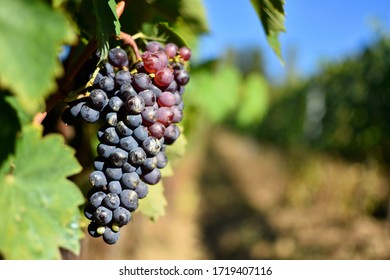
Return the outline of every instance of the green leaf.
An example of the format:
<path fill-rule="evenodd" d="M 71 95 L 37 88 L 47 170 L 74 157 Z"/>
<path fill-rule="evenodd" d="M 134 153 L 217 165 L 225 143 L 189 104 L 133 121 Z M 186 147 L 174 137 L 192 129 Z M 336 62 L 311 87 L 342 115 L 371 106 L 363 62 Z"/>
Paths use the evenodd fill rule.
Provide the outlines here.
<path fill-rule="evenodd" d="M 48 5 L 42 1 L 36 0 L 0 0 L 0 73 L 0 88 L 4 88 L 8 89 L 17 96 L 25 111 L 31 115 L 44 107 L 44 98 L 56 89 L 56 82 L 55 78 L 62 74 L 62 69 L 57 57 L 62 44 L 71 42 L 74 37 L 66 18 L 60 13 L 54 10 Z"/>
<path fill-rule="evenodd" d="M 286 32 L 284 24 L 285 18 L 284 6 L 285 0 L 251 0 L 252 5 L 256 11 L 261 21 L 269 44 L 281 61 L 283 62 L 280 45 L 279 39 L 278 39 L 280 32 Z"/>
<path fill-rule="evenodd" d="M 239 101 L 239 91 L 241 83 L 241 74 L 233 65 L 227 65 L 220 68 L 217 72 L 213 73 L 206 69 L 199 72 L 192 73 L 191 77 L 191 81 L 188 85 L 187 90 L 188 94 L 184 97 L 189 99 L 189 103 L 195 104 L 199 108 L 209 117 L 210 121 L 219 122 L 223 121 L 236 107 Z"/>
<path fill-rule="evenodd" d="M 109 49 L 109 40 L 111 36 L 115 35 L 119 36 L 121 27 L 116 10 L 116 4 L 115 0 L 101 1 L 103 0 L 94 0 L 93 3 L 94 11 L 96 18 L 96 32 L 98 44 L 98 48 L 101 54 L 101 61 L 107 57 Z"/>
<path fill-rule="evenodd" d="M 198 35 L 201 33 L 208 32 L 209 29 L 206 14 L 206 10 L 202 0 L 182 0 L 180 7 L 180 17 L 185 25 L 193 32 Z"/>
<path fill-rule="evenodd" d="M 268 108 L 268 85 L 266 79 L 259 73 L 253 72 L 247 77 L 243 91 L 243 95 L 241 99 L 242 100 L 238 108 L 237 117 L 236 117 L 238 125 L 245 127 L 258 122 L 262 120 Z"/>
<path fill-rule="evenodd" d="M 159 218 L 165 215 L 165 209 L 167 205 L 167 203 L 166 199 L 164 195 L 164 188 L 162 182 L 160 181 L 159 183 L 155 185 L 149 186 L 149 191 L 147 196 L 140 201 L 140 204 L 138 210 L 153 221 L 155 221 Z"/>
<path fill-rule="evenodd" d="M 155 25 L 156 31 L 158 37 L 162 38 L 168 42 L 174 43 L 179 46 L 187 46 L 186 42 L 184 40 L 174 29 L 170 27 L 168 23 L 164 22 L 160 22 Z"/>
<path fill-rule="evenodd" d="M 8 161 L 0 167 L 0 204 L 2 211 L 0 222 L 4 230 L 0 239 L 0 252 L 7 259 L 61 259 L 59 247 L 67 249 L 78 255 L 80 248 L 79 240 L 82 236 L 82 232 L 79 227 L 81 216 L 78 208 L 84 201 L 82 194 L 75 184 L 66 178 L 79 172 L 81 168 L 74 156 L 74 150 L 65 145 L 62 137 L 54 134 L 42 137 L 42 127 L 30 126 L 23 127 L 22 134 L 18 137 L 14 156 L 10 157 Z"/>

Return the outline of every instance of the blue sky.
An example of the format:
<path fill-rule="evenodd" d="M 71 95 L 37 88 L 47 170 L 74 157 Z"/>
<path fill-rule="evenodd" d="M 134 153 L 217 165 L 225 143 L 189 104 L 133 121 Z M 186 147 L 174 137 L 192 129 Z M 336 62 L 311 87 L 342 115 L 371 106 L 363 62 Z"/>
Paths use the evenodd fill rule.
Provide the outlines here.
<path fill-rule="evenodd" d="M 286 66 L 282 67 L 280 63 L 267 44 L 261 24 L 249 0 L 203 0 L 207 10 L 210 34 L 201 38 L 199 52 L 194 59 L 203 60 L 218 57 L 229 47 L 240 49 L 248 46 L 260 48 L 265 56 L 266 70 L 269 75 L 277 79 L 283 76 L 289 63 L 288 54 L 292 49 L 296 51 L 295 68 L 300 75 L 307 75 L 315 72 L 322 61 L 337 60 L 346 55 L 350 55 L 357 52 L 375 38 L 375 34 L 372 22 L 377 18 L 388 31 L 390 27 L 390 0 L 329 0 L 325 1 L 307 0 L 286 0 L 285 10 L 286 14 L 286 20 L 285 24 L 287 32 L 280 35 L 283 56 L 286 60 Z"/>

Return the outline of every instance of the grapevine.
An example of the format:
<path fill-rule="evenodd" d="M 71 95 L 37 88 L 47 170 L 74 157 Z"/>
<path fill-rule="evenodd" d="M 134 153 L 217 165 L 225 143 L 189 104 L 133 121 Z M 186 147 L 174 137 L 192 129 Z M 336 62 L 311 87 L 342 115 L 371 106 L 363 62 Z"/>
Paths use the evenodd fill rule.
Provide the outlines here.
<path fill-rule="evenodd" d="M 182 133 L 178 125 L 183 117 L 183 95 L 190 78 L 187 65 L 191 55 L 191 50 L 185 46 L 179 47 L 173 43 L 162 44 L 156 41 L 148 41 L 142 54 L 135 55 L 140 58 L 133 62 L 125 49 L 120 46 L 112 48 L 104 60 L 99 57 L 99 52 L 95 52 L 95 58 L 101 60 L 96 70 L 90 76 L 89 86 L 85 87 L 82 97 L 69 102 L 63 113 L 64 123 L 71 124 L 78 120 L 93 124 L 99 121 L 103 123 L 97 132 L 99 143 L 97 147 L 97 157 L 93 163 L 94 170 L 90 173 L 89 180 L 91 187 L 87 195 L 88 202 L 84 209 L 85 217 L 90 220 L 87 232 L 93 237 L 102 237 L 107 244 L 117 243 L 120 233 L 120 228 L 129 223 L 141 200 L 147 196 L 149 187 L 158 183 L 161 179 L 161 171 L 167 164 L 166 145 L 172 145 Z"/>

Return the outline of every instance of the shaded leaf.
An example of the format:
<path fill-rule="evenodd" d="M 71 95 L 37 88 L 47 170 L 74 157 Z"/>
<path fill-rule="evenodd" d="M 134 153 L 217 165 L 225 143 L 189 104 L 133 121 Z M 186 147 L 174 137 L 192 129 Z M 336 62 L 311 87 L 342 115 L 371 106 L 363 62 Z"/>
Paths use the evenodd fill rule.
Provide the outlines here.
<path fill-rule="evenodd" d="M 1 126 L 0 141 L 1 145 L 0 154 L 0 166 L 8 157 L 8 156 L 14 152 L 16 135 L 20 128 L 20 123 L 17 115 L 17 111 L 9 103 L 7 99 L 12 98 L 12 96 L 8 96 L 4 94 L 0 94 L 0 120 Z"/>
<path fill-rule="evenodd" d="M 0 0 L 0 73 L 0 87 L 8 89 L 17 96 L 23 109 L 32 115 L 44 106 L 44 99 L 49 94 L 56 89 L 56 82 L 55 78 L 61 75 L 62 69 L 57 57 L 62 44 L 71 42 L 74 37 L 65 17 L 61 14 L 53 9 L 42 1 L 34 0 Z"/>
<path fill-rule="evenodd" d="M 261 21 L 269 44 L 281 61 L 283 61 L 281 52 L 280 43 L 278 37 L 281 32 L 285 32 L 285 28 L 284 24 L 285 18 L 284 6 L 285 0 L 251 0 L 252 5 L 255 9 Z"/>
<path fill-rule="evenodd" d="M 157 23 L 155 27 L 157 31 L 157 33 L 156 31 L 158 37 L 162 38 L 168 42 L 174 43 L 179 46 L 187 46 L 187 45 L 183 38 L 172 28 L 165 22 L 161 23 Z"/>
<path fill-rule="evenodd" d="M 80 249 L 79 239 L 83 236 L 78 224 L 81 218 L 78 206 L 84 202 L 84 198 L 75 184 L 66 178 L 79 172 L 81 168 L 74 156 L 74 151 L 69 147 L 65 145 L 62 137 L 58 135 L 49 135 L 42 138 L 42 127 L 32 126 L 25 126 L 17 139 L 15 153 L 0 169 L 0 203 L 2 210 L 0 217 L 0 223 L 5 230 L 0 239 L 0 252 L 7 259 L 57 259 L 61 257 L 59 249 L 61 247 L 78 254 Z"/>
<path fill-rule="evenodd" d="M 101 61 L 107 57 L 109 49 L 109 38 L 114 35 L 120 35 L 120 31 L 121 27 L 118 17 L 116 13 L 116 4 L 115 0 L 102 1 L 100 0 L 94 0 L 93 2 L 95 17 L 96 15 L 96 33 L 98 44 L 98 48 L 100 51 L 101 57 Z"/>

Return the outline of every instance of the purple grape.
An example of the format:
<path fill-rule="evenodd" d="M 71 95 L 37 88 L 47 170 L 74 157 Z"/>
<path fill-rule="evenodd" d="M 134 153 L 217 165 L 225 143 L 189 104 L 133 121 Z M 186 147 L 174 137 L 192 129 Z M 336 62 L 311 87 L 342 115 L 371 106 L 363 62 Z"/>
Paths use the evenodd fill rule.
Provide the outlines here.
<path fill-rule="evenodd" d="M 174 78 L 174 76 L 172 72 L 169 68 L 163 68 L 155 73 L 155 75 L 154 80 L 157 85 L 161 87 L 166 87 L 171 83 Z"/>
<path fill-rule="evenodd" d="M 127 54 L 124 49 L 118 48 L 114 48 L 109 51 L 108 56 L 109 62 L 115 67 L 123 67 L 128 65 L 128 58 Z"/>

